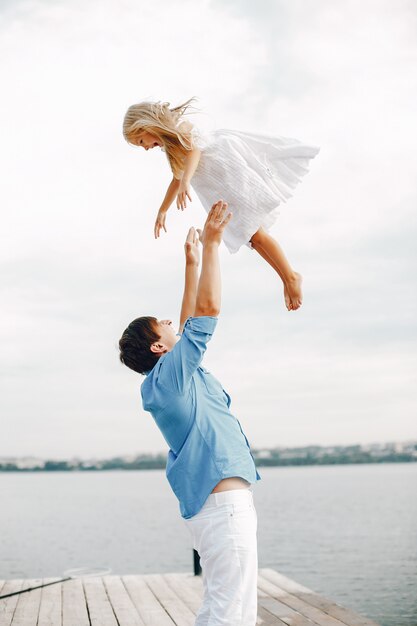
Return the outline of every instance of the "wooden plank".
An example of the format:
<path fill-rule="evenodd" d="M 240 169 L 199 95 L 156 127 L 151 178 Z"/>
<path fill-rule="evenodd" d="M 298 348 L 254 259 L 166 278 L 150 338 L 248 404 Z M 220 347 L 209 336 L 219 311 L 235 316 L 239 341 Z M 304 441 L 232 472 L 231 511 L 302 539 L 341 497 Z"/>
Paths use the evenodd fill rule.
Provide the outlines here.
<path fill-rule="evenodd" d="M 175 623 L 181 626 L 194 626 L 195 620 L 195 615 L 176 593 L 172 590 L 160 574 L 144 575 L 145 582 L 146 582 L 172 619 Z"/>
<path fill-rule="evenodd" d="M 166 612 L 141 576 L 135 576 L 131 575 L 122 577 L 122 580 L 133 603 L 136 609 L 146 626 L 174 626 L 175 624 Z"/>
<path fill-rule="evenodd" d="M 262 597 L 258 599 L 258 605 L 270 613 L 274 616 L 279 618 L 283 623 L 289 626 L 313 626 L 314 622 L 275 599 L 270 597 Z"/>
<path fill-rule="evenodd" d="M 10 626 L 17 604 L 19 597 L 18 595 L 0 600 L 0 626 Z M 23 586 L 23 580 L 9 580 L 11 581 L 6 581 L 1 590 L 1 594 L 6 594 L 21 590 Z"/>
<path fill-rule="evenodd" d="M 195 576 L 192 574 L 163 574 L 164 579 L 170 587 L 177 595 L 189 608 L 196 615 L 202 603 L 202 586 L 197 590 L 189 583 L 189 579 Z"/>
<path fill-rule="evenodd" d="M 194 626 L 195 617 L 201 605 L 203 593 L 202 577 L 189 574 L 170 573 L 135 576 L 95 578 L 69 581 L 8 598 L 0 601 L 0 626 Z M 327 599 L 270 568 L 259 569 L 258 584 L 258 613 L 257 626 L 379 626 L 375 622 Z M 48 582 L 54 579 L 28 580 L 0 581 L 0 595 Z"/>
<path fill-rule="evenodd" d="M 343 626 L 343 623 L 339 620 L 325 613 L 321 610 L 309 604 L 303 600 L 283 590 L 276 585 L 269 581 L 259 574 L 258 579 L 258 586 L 270 596 L 278 600 L 282 603 L 290 607 L 311 620 L 320 626 Z"/>
<path fill-rule="evenodd" d="M 37 626 L 62 626 L 62 583 L 53 585 L 46 587 L 41 590 L 41 598 L 38 622 L 37 621 Z M 45 579 L 41 582 L 48 583 L 57 579 Z"/>
<path fill-rule="evenodd" d="M 257 623 L 256 621 L 257 626 L 286 626 L 288 625 L 279 618 L 275 616 L 258 604 L 258 610 Z"/>
<path fill-rule="evenodd" d="M 144 622 L 139 615 L 126 589 L 119 576 L 105 576 L 103 580 L 109 599 L 118 622 L 119 626 L 145 626 Z"/>
<path fill-rule="evenodd" d="M 36 590 L 21 594 L 22 595 L 17 596 L 18 599 L 16 608 L 11 622 L 11 626 L 36 626 L 38 619 L 41 595 L 41 589 L 36 589 Z M 23 588 L 36 586 L 42 584 L 41 579 L 32 579 L 28 580 L 25 580 Z"/>
<path fill-rule="evenodd" d="M 169 582 L 181 579 L 181 588 L 177 587 L 178 591 L 178 595 L 184 594 L 183 600 L 186 602 L 185 594 L 189 594 L 191 598 L 189 603 L 191 608 L 197 605 L 198 610 L 203 598 L 203 586 L 202 577 L 189 574 L 166 574 L 163 578 L 167 578 Z M 287 626 L 286 622 L 283 621 L 259 605 L 259 597 L 266 597 L 268 595 L 258 590 L 258 611 L 257 626 Z"/>
<path fill-rule="evenodd" d="M 118 626 L 114 613 L 101 578 L 96 577 L 82 579 L 83 586 L 90 620 L 91 626 Z"/>
<path fill-rule="evenodd" d="M 315 592 L 308 588 L 303 586 L 300 584 L 270 568 L 263 568 L 259 570 L 259 574 L 265 578 L 275 583 L 288 592 L 295 595 L 299 592 L 304 592 L 310 594 L 315 595 Z"/>
<path fill-rule="evenodd" d="M 187 576 L 185 580 L 186 580 L 187 585 L 200 597 L 202 603 L 203 597 L 203 580 L 202 575 L 195 576 L 193 575 L 185 575 Z"/>
<path fill-rule="evenodd" d="M 261 600 L 269 597 L 263 590 L 258 588 L 258 612 L 257 623 L 265 626 L 287 626 L 286 622 L 282 621 L 280 618 L 266 610 L 261 604 Z"/>
<path fill-rule="evenodd" d="M 62 588 L 62 622 L 63 626 L 90 626 L 90 621 L 88 615 L 86 600 L 81 580 L 75 579 L 63 583 Z"/>
<path fill-rule="evenodd" d="M 347 626 L 380 626 L 375 622 L 368 618 L 360 616 L 352 611 L 341 606 L 336 603 L 321 596 L 270 568 L 265 568 L 260 570 L 260 574 L 265 578 L 278 586 L 282 589 L 296 596 L 311 605 L 319 609 L 337 619 Z"/>

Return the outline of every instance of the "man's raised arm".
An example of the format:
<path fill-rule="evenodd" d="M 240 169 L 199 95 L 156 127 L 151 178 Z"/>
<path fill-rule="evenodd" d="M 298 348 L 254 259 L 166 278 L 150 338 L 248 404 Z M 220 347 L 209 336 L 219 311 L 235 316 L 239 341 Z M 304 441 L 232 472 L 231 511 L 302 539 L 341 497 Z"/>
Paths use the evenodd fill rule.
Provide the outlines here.
<path fill-rule="evenodd" d="M 195 311 L 198 283 L 198 269 L 200 260 L 199 241 L 198 235 L 202 232 L 192 227 L 188 233 L 185 244 L 185 280 L 181 311 L 180 316 L 180 323 L 179 332 L 181 335 L 185 323 L 188 317 L 193 316 Z"/>
<path fill-rule="evenodd" d="M 207 345 L 216 325 L 217 320 L 213 319 L 220 313 L 221 293 L 220 268 L 219 264 L 218 249 L 222 239 L 223 231 L 232 217 L 231 213 L 227 214 L 227 204 L 220 200 L 212 208 L 209 213 L 200 239 L 203 246 L 202 263 L 202 269 L 197 286 L 199 256 L 198 251 L 198 241 L 194 229 L 190 229 L 185 245 L 186 259 L 186 267 L 185 286 L 180 319 L 180 329 L 184 331 L 181 338 L 164 357 L 163 364 L 159 372 L 159 382 L 165 387 L 181 393 L 188 387 L 195 371 L 199 366 L 203 358 Z M 185 324 L 188 317 L 194 318 Z"/>
<path fill-rule="evenodd" d="M 220 200 L 211 209 L 208 215 L 201 237 L 201 241 L 203 246 L 202 263 L 202 268 L 198 284 L 194 317 L 209 316 L 217 317 L 220 313 L 221 301 L 221 281 L 218 249 L 222 239 L 223 232 L 232 217 L 232 213 L 227 213 L 228 204 Z"/>
<path fill-rule="evenodd" d="M 184 325 L 188 317 L 209 316 L 218 316 L 220 309 L 221 286 L 218 253 L 218 249 L 224 229 L 231 218 L 231 214 L 227 215 L 227 204 L 219 200 L 209 212 L 203 232 L 198 229 L 190 228 L 185 243 L 185 281 L 180 318 L 180 325 L 179 332 L 182 333 Z M 200 261 L 199 237 L 203 245 L 203 267 L 199 281 L 198 274 L 198 269 Z"/>

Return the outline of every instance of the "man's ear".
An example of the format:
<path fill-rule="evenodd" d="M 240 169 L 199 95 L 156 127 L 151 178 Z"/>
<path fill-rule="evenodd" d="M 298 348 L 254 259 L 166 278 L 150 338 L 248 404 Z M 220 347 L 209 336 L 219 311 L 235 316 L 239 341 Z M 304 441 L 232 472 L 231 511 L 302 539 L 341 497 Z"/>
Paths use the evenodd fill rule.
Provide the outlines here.
<path fill-rule="evenodd" d="M 151 352 L 155 353 L 156 354 L 162 354 L 166 352 L 167 350 L 166 346 L 163 344 L 158 342 L 154 342 L 156 343 L 151 344 L 150 348 Z"/>

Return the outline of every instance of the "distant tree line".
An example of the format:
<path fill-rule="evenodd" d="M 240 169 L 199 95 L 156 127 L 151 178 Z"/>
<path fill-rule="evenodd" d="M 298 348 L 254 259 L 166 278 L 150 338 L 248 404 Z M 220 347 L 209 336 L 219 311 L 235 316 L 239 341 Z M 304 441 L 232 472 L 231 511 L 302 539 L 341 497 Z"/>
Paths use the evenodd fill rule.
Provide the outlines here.
<path fill-rule="evenodd" d="M 330 450 L 319 446 L 311 446 L 303 448 L 264 450 L 252 450 L 257 467 L 286 466 L 332 465 L 376 463 L 400 463 L 417 461 L 417 444 L 407 446 L 405 450 L 396 452 L 391 448 L 374 450 L 364 449 L 360 446 L 336 447 Z M 73 460 L 69 461 L 53 460 L 42 461 L 32 465 L 24 463 L 20 460 L 6 461 L 0 462 L 0 471 L 6 472 L 83 471 L 134 470 L 141 470 L 164 469 L 166 464 L 166 454 L 160 454 L 152 455 L 148 454 L 130 458 L 118 457 L 106 460 L 92 461 Z"/>

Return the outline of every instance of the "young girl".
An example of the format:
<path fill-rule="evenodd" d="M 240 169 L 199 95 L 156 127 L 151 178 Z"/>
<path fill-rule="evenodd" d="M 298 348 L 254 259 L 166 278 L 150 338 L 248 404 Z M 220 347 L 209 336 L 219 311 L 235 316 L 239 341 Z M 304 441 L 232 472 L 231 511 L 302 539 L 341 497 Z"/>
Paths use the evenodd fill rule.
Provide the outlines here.
<path fill-rule="evenodd" d="M 273 267 L 283 281 L 285 303 L 288 310 L 296 310 L 302 305 L 301 275 L 293 270 L 279 244 L 267 231 L 276 221 L 278 204 L 287 200 L 308 169 L 309 160 L 315 157 L 320 148 L 283 137 L 273 137 L 223 129 L 204 134 L 184 118 L 191 107 L 192 99 L 171 109 L 169 103 L 155 102 L 144 102 L 130 106 L 124 118 L 123 135 L 128 142 L 148 150 L 158 146 L 166 153 L 173 176 L 157 215 L 153 234 L 158 238 L 162 228 L 166 232 L 165 222 L 167 211 L 176 198 L 177 209 L 186 209 L 187 199 L 192 201 L 190 187 L 194 188 L 207 213 L 215 200 L 221 197 L 226 201 L 233 216 L 224 233 L 223 239 L 229 251 L 235 254 L 244 243 L 254 249 Z"/>

